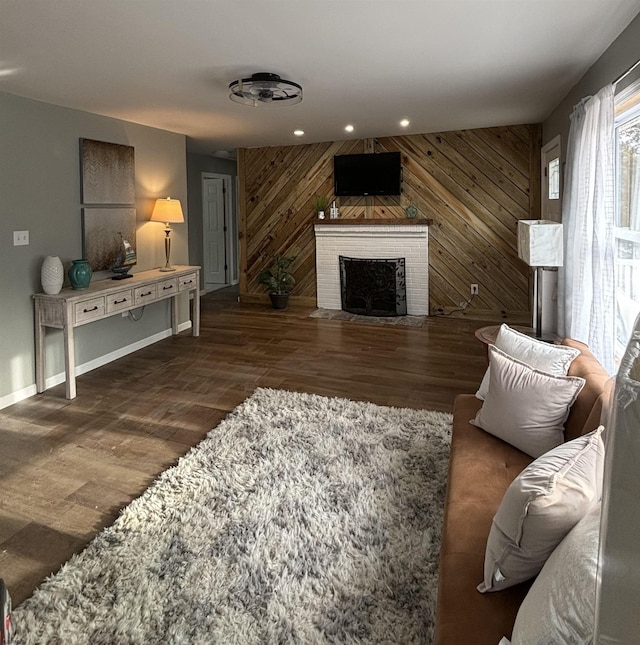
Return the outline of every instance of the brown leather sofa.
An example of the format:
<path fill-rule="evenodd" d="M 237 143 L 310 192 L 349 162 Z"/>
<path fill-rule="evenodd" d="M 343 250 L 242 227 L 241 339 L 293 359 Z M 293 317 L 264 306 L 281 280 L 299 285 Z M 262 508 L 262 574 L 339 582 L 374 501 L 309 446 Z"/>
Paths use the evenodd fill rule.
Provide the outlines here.
<path fill-rule="evenodd" d="M 533 458 L 469 423 L 483 403 L 473 395 L 459 395 L 455 401 L 453 427 L 439 572 L 439 591 L 436 618 L 435 645 L 497 645 L 504 635 L 510 638 L 517 611 L 531 583 L 526 583 L 501 591 L 482 594 L 475 589 L 483 578 L 483 568 L 486 543 L 493 517 L 508 486 Z M 569 375 L 584 377 L 586 382 L 571 410 L 565 426 L 565 441 L 597 428 L 612 385 L 610 377 L 584 344 L 568 339 L 563 344 L 580 349 L 581 353 L 571 364 Z"/>

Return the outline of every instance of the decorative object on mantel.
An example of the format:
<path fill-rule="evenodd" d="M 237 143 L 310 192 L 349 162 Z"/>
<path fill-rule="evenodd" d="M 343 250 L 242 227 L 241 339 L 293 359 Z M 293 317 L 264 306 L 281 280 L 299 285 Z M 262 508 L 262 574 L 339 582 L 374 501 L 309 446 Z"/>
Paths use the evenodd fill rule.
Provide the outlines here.
<path fill-rule="evenodd" d="M 329 205 L 329 199 L 324 196 L 317 195 L 314 199 L 314 205 L 317 215 L 318 219 L 325 219 L 325 212 Z"/>
<path fill-rule="evenodd" d="M 407 218 L 412 219 L 416 218 L 418 215 L 418 210 L 414 203 L 412 202 L 406 207 L 405 212 Z"/>
<path fill-rule="evenodd" d="M 71 285 L 74 290 L 81 290 L 85 289 L 89 286 L 93 272 L 87 259 L 78 259 L 72 260 L 72 264 L 68 271 L 68 275 Z"/>
<path fill-rule="evenodd" d="M 269 295 L 274 309 L 285 309 L 287 305 L 289 295 L 295 284 L 295 277 L 289 272 L 289 268 L 295 259 L 295 256 L 287 257 L 276 253 L 271 267 L 261 272 L 258 278 L 259 282 L 266 285 L 269 289 Z"/>
<path fill-rule="evenodd" d="M 64 268 L 59 256 L 47 256 L 43 262 L 41 268 L 41 283 L 44 293 L 51 295 L 55 295 L 61 291 L 64 281 Z"/>
<path fill-rule="evenodd" d="M 519 220 L 517 229 L 518 237 L 518 257 L 531 267 L 535 268 L 534 277 L 534 301 L 533 326 L 536 332 L 536 337 L 542 338 L 542 272 L 547 266 L 554 269 L 563 265 L 563 224 L 549 220 Z"/>
<path fill-rule="evenodd" d="M 159 270 L 167 272 L 176 270 L 170 265 L 170 257 L 171 243 L 170 236 L 171 230 L 170 223 L 180 223 L 184 222 L 184 217 L 180 201 L 167 196 L 167 199 L 157 199 L 151 217 L 151 221 L 165 222 L 165 247 L 166 265 Z"/>
<path fill-rule="evenodd" d="M 229 84 L 229 97 L 232 101 L 246 105 L 256 107 L 261 106 L 292 105 L 302 101 L 302 87 L 297 83 L 283 79 L 278 74 L 262 72 L 264 73 L 255 73 L 249 78 L 235 80 Z"/>
<path fill-rule="evenodd" d="M 330 209 L 330 219 L 338 219 L 339 217 L 339 210 L 336 204 L 335 199 Z"/>
<path fill-rule="evenodd" d="M 438 566 L 452 417 L 449 413 L 389 407 L 301 393 L 259 388 L 202 441 L 121 512 L 117 520 L 40 586 L 12 615 L 21 645 L 38 645 L 55 640 L 61 643 L 277 643 L 432 643 L 438 584 Z M 220 512 L 228 507 L 232 499 L 234 512 Z"/>

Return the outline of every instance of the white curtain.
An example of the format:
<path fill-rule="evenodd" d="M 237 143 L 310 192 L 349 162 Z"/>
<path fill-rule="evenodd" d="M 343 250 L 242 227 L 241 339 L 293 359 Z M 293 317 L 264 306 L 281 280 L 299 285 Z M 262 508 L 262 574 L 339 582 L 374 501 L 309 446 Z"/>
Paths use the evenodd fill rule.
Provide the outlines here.
<path fill-rule="evenodd" d="M 631 230 L 640 230 L 640 145 L 636 150 L 634 156 L 629 159 L 629 180 L 630 184 L 629 197 L 629 221 Z"/>
<path fill-rule="evenodd" d="M 615 330 L 614 234 L 615 182 L 614 85 L 608 85 L 595 95 L 580 102 L 573 111 L 568 142 L 562 215 L 564 227 L 564 264 L 559 273 L 558 296 L 558 325 L 560 336 L 573 338 L 589 345 L 590 349 L 611 375 L 615 373 L 614 356 Z"/>

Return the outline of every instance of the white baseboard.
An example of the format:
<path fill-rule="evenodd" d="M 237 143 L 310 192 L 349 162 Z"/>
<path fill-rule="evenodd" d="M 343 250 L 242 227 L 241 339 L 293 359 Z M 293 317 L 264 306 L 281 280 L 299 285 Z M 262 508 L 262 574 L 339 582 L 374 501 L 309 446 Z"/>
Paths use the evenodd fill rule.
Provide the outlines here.
<path fill-rule="evenodd" d="M 36 385 L 34 384 L 27 387 L 17 391 L 11 393 L 0 398 L 0 410 L 4 408 L 19 402 L 28 398 L 36 394 L 37 392 Z"/>
<path fill-rule="evenodd" d="M 76 366 L 76 377 L 84 374 L 157 342 L 171 336 L 173 331 L 169 328 L 146 338 L 94 359 L 80 365 Z M 37 393 L 37 389 L 35 383 L 22 389 L 4 396 L 0 398 L 0 410 L 30 397 Z M 66 380 L 64 371 L 46 378 L 45 385 L 46 389 L 62 383 Z M 178 325 L 178 333 L 190 329 L 192 325 L 190 319 Z"/>

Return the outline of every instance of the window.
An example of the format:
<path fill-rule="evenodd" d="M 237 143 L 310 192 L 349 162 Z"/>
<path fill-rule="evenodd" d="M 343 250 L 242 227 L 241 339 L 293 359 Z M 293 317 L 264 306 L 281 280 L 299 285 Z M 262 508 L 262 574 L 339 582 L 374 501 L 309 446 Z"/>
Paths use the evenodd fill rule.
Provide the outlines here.
<path fill-rule="evenodd" d="M 640 313 L 640 85 L 635 85 L 631 92 L 627 91 L 618 102 L 616 121 L 616 219 L 615 239 L 616 255 L 615 261 L 616 277 L 616 359 L 620 358 L 629 339 L 635 319 Z"/>

